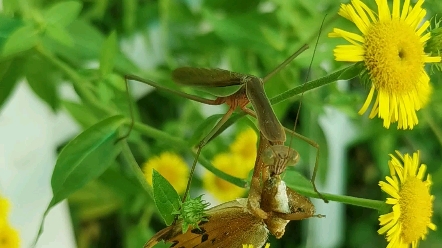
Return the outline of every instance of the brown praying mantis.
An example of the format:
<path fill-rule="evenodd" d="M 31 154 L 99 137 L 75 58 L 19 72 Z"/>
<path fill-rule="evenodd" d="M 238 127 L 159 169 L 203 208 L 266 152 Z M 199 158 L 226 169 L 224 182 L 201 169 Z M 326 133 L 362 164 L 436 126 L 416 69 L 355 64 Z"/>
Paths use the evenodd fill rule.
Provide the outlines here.
<path fill-rule="evenodd" d="M 269 232 L 279 240 L 284 234 L 287 224 L 291 221 L 297 221 L 313 217 L 321 218 L 326 216 L 319 214 L 315 214 L 315 207 L 308 198 L 287 187 L 279 174 L 271 173 L 277 170 L 274 164 L 265 153 L 271 146 L 269 142 L 260 131 L 260 137 L 252 182 L 258 182 L 251 185 L 248 198 L 241 198 L 218 205 L 205 211 L 205 219 L 201 221 L 195 226 L 183 233 L 181 226 L 182 220 L 176 222 L 158 232 L 146 242 L 144 248 L 152 248 L 161 241 L 171 243 L 173 247 L 241 247 L 244 243 L 258 247 L 262 247 L 267 240 Z M 294 157 L 293 163 L 297 161 L 297 152 Z"/>
<path fill-rule="evenodd" d="M 309 45 L 304 45 L 297 51 L 275 68 L 268 75 L 261 79 L 256 76 L 233 72 L 221 69 L 208 69 L 202 68 L 184 67 L 176 69 L 172 72 L 172 77 L 175 82 L 182 85 L 198 87 L 207 90 L 216 90 L 221 89 L 222 93 L 214 99 L 209 99 L 189 94 L 162 86 L 155 82 L 132 75 L 125 75 L 127 87 L 127 80 L 135 80 L 152 86 L 181 96 L 195 101 L 211 105 L 219 105 L 225 103 L 230 106 L 228 110 L 209 133 L 200 141 L 198 145 L 195 159 L 190 172 L 189 179 L 183 199 L 186 199 L 197 162 L 202 149 L 219 130 L 232 114 L 236 108 L 240 108 L 246 113 L 254 117 L 258 120 L 258 126 L 261 133 L 270 142 L 271 153 L 265 152 L 276 156 L 272 173 L 278 175 L 282 173 L 290 160 L 292 160 L 293 149 L 283 145 L 286 140 L 285 130 L 316 148 L 317 152 L 314 171 L 311 180 L 315 192 L 326 202 L 327 202 L 318 191 L 315 184 L 315 180 L 319 156 L 319 146 L 313 141 L 303 136 L 283 127 L 275 115 L 264 89 L 263 84 L 288 64 L 301 53 L 307 49 Z M 246 107 L 250 101 L 255 111 Z"/>
<path fill-rule="evenodd" d="M 280 177 L 281 170 L 285 170 L 286 166 L 291 165 L 295 165 L 299 159 L 298 153 L 288 146 L 283 149 L 279 147 L 273 147 L 267 139 L 260 132 L 257 157 L 255 162 L 247 204 L 249 211 L 259 218 L 263 219 L 269 230 L 279 239 L 284 233 L 286 224 L 291 220 L 300 220 L 312 217 L 326 217 L 322 215 L 314 215 L 315 210 L 314 206 L 308 198 L 287 187 Z M 284 159 L 280 159 L 277 154 L 285 154 Z M 272 150 L 274 157 L 270 152 Z"/>

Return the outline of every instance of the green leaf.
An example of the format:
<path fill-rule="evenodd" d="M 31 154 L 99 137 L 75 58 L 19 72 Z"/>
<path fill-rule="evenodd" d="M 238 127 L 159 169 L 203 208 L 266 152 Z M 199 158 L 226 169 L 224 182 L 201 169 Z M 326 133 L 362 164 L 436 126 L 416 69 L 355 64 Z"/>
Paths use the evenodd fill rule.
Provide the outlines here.
<path fill-rule="evenodd" d="M 63 28 L 57 25 L 47 25 L 46 28 L 46 33 L 48 36 L 49 37 L 58 42 L 69 47 L 73 47 L 74 46 L 74 42 L 70 34 Z"/>
<path fill-rule="evenodd" d="M 109 73 L 105 78 L 105 82 L 116 90 L 123 93 L 127 103 L 126 87 L 125 86 L 126 81 L 125 80 L 121 75 L 114 73 Z"/>
<path fill-rule="evenodd" d="M 18 77 L 22 74 L 24 60 L 22 59 L 13 59 L 15 60 L 10 60 L 0 63 L 0 107 L 2 106 L 13 90 L 16 84 Z"/>
<path fill-rule="evenodd" d="M 106 185 L 102 183 L 98 180 L 96 180 L 89 183 L 79 190 L 72 194 L 69 198 L 69 202 L 72 207 L 76 208 L 76 215 L 83 221 L 92 221 L 109 215 L 119 209 L 123 203 L 123 199 L 116 194 L 113 190 Z"/>
<path fill-rule="evenodd" d="M 87 128 L 91 126 L 96 123 L 99 119 L 94 113 L 87 105 L 69 101 L 63 101 L 62 104 L 73 118 L 84 128 Z"/>
<path fill-rule="evenodd" d="M 266 26 L 262 26 L 261 29 L 262 32 L 264 36 L 270 45 L 276 49 L 276 50 L 281 51 L 286 47 L 286 40 L 282 33 L 278 30 L 273 29 L 270 27 Z"/>
<path fill-rule="evenodd" d="M 51 184 L 54 195 L 48 208 L 50 208 L 103 173 L 112 163 L 121 150 L 120 146 L 114 143 L 118 137 L 117 130 L 124 121 L 123 116 L 112 116 L 98 123 L 86 130 L 71 141 L 64 148 L 59 155 L 51 179 Z"/>
<path fill-rule="evenodd" d="M 56 25 L 60 27 L 64 27 L 68 25 L 77 18 L 81 10 L 82 6 L 81 2 L 75 1 L 65 1 L 63 2 L 57 3 L 48 8 L 43 14 L 43 18 L 46 20 L 47 24 L 51 24 Z"/>
<path fill-rule="evenodd" d="M 125 245 L 122 246 L 125 247 L 143 247 L 147 240 L 152 236 L 147 228 L 146 229 L 145 223 L 141 224 L 135 225 L 130 225 L 125 228 L 124 231 L 125 231 L 124 240 Z M 164 247 L 170 247 L 170 245 L 166 246 Z M 154 247 L 157 248 L 157 246 Z"/>
<path fill-rule="evenodd" d="M 55 53 L 68 61 L 75 63 L 80 64 L 84 63 L 84 60 L 96 60 L 98 57 L 101 46 L 100 46 L 104 40 L 102 33 L 89 23 L 80 19 L 76 19 L 72 24 L 67 27 L 67 31 L 73 39 L 74 43 L 74 47 L 68 47 L 58 42 L 56 42 L 52 39 L 48 39 L 44 40 L 44 45 L 49 49 Z"/>
<path fill-rule="evenodd" d="M 1 15 L 0 16 L 0 47 L 4 47 L 3 46 L 6 41 L 11 35 L 13 32 L 24 25 L 22 20 L 20 19 L 15 18 L 11 18 Z M 2 2 L 5 4 L 5 1 Z"/>
<path fill-rule="evenodd" d="M 66 30 L 72 38 L 74 43 L 73 47 L 66 46 L 52 39 L 44 39 L 43 42 L 45 47 L 65 60 L 71 63 L 84 65 L 83 64 L 85 60 L 96 60 L 100 57 L 101 46 L 105 39 L 100 30 L 87 21 L 81 19 L 77 19 L 68 26 Z M 118 53 L 115 62 L 115 67 L 118 71 L 133 72 L 137 71 L 139 69 L 127 57 L 120 53 Z"/>
<path fill-rule="evenodd" d="M 73 193 L 101 175 L 114 161 L 116 157 L 121 151 L 121 146 L 115 143 L 118 137 L 117 129 L 121 126 L 124 121 L 124 116 L 117 115 L 107 118 L 91 127 L 80 134 L 68 143 L 59 154 L 51 179 L 51 184 L 53 196 L 43 216 L 39 231 L 34 244 L 34 246 L 43 231 L 44 220 L 51 208 L 66 198 Z"/>
<path fill-rule="evenodd" d="M 21 2 L 16 0 L 3 0 L 2 3 L 3 4 L 2 8 L 2 12 L 5 14 L 13 16 L 14 12 L 19 11 L 20 7 L 19 7 Z"/>
<path fill-rule="evenodd" d="M 108 83 L 104 80 L 100 80 L 99 82 L 98 80 L 98 84 L 96 88 L 97 94 L 99 98 L 102 103 L 107 105 L 112 104 L 111 101 L 111 100 L 114 96 L 114 92 L 111 86 L 107 84 Z"/>
<path fill-rule="evenodd" d="M 299 172 L 295 171 L 293 167 L 288 167 L 284 176 L 284 180 L 289 187 L 294 189 L 297 190 L 301 189 L 313 191 L 313 188 L 311 183 L 309 179 L 306 178 L 302 175 Z"/>
<path fill-rule="evenodd" d="M 30 25 L 26 25 L 14 31 L 6 41 L 2 51 L 2 56 L 5 57 L 13 54 L 22 52 L 32 48 L 36 45 L 39 39 L 38 32 L 34 27 Z"/>
<path fill-rule="evenodd" d="M 59 98 L 57 92 L 56 83 L 56 79 L 52 72 L 54 71 L 51 65 L 50 65 L 45 61 L 36 56 L 30 57 L 25 66 L 25 72 L 27 81 L 29 85 L 36 95 L 48 104 L 54 111 L 58 108 L 59 104 Z"/>
<path fill-rule="evenodd" d="M 153 170 L 152 179 L 154 197 L 155 203 L 162 217 L 167 225 L 171 225 L 174 220 L 174 215 L 171 213 L 178 211 L 180 207 L 181 200 L 178 194 L 171 184 L 160 174 L 155 170 Z"/>
<path fill-rule="evenodd" d="M 264 35 L 260 25 L 258 21 L 262 19 L 262 15 L 253 14 L 243 15 L 220 19 L 218 16 L 208 11 L 204 12 L 206 19 L 213 27 L 216 34 L 227 43 L 237 46 L 253 50 L 259 52 L 271 52 L 273 49 L 262 49 L 265 48 L 270 48 L 266 41 L 266 37 Z"/>
<path fill-rule="evenodd" d="M 100 72 L 102 76 L 104 76 L 112 72 L 114 65 L 115 60 L 118 50 L 117 38 L 116 33 L 114 30 L 104 42 L 102 46 L 100 57 Z"/>

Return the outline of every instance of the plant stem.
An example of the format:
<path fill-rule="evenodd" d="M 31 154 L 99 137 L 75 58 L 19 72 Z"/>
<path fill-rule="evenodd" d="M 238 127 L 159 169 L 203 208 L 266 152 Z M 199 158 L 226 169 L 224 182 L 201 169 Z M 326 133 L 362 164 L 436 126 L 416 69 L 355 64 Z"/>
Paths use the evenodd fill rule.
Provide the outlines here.
<path fill-rule="evenodd" d="M 131 170 L 134 174 L 139 183 L 150 196 L 152 192 L 152 188 L 148 185 L 143 173 L 140 168 L 133 155 L 125 139 L 119 142 L 121 142 L 122 150 L 122 155 L 124 159 L 129 166 Z"/>
<path fill-rule="evenodd" d="M 270 101 L 272 105 L 276 104 L 296 95 L 300 94 L 313 89 L 329 84 L 338 80 L 339 80 L 341 75 L 353 65 L 350 66 L 345 68 L 344 68 L 324 77 L 314 80 L 308 82 L 300 85 L 294 88 L 284 92 L 270 99 Z"/>
<path fill-rule="evenodd" d="M 321 191 L 321 195 L 325 198 L 331 201 L 341 202 L 341 203 L 372 209 L 378 210 L 378 211 L 382 212 L 391 207 L 383 201 L 360 198 L 350 196 L 330 194 L 328 193 L 322 193 Z M 307 196 L 320 199 L 320 198 L 317 193 L 312 190 L 313 189 L 308 189 L 304 187 L 299 187 L 294 186 L 290 187 L 292 188 L 301 194 Z"/>

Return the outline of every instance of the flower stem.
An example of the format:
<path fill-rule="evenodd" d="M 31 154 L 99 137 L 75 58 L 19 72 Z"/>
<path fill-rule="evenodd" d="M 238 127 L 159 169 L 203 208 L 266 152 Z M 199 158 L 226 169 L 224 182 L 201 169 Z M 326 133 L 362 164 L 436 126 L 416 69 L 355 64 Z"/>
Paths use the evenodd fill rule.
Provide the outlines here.
<path fill-rule="evenodd" d="M 331 201 L 340 202 L 348 205 L 352 205 L 366 208 L 378 210 L 378 211 L 382 212 L 389 208 L 389 205 L 382 201 L 376 200 L 367 199 L 355 197 L 342 195 L 338 195 L 326 193 L 321 193 L 321 195 L 325 198 Z M 317 193 L 310 189 L 308 189 L 304 187 L 299 187 L 293 186 L 290 188 L 292 188 L 301 194 L 307 196 L 320 199 L 320 198 Z"/>
<path fill-rule="evenodd" d="M 270 101 L 272 105 L 276 104 L 296 95 L 298 95 L 307 91 L 326 85 L 341 79 L 348 79 L 346 78 L 341 78 L 346 71 L 350 69 L 350 68 L 355 65 L 351 65 L 351 66 L 344 68 L 324 77 L 314 80 L 308 82 L 300 85 L 292 89 L 286 91 L 270 99 Z"/>

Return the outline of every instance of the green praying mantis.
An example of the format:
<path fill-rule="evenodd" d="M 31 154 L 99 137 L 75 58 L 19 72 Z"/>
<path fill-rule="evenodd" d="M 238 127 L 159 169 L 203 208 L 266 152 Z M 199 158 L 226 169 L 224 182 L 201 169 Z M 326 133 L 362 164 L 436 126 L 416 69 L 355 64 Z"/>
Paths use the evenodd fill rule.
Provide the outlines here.
<path fill-rule="evenodd" d="M 125 75 L 127 88 L 127 80 L 133 80 L 141 82 L 162 90 L 170 92 L 197 102 L 212 105 L 220 105 L 225 103 L 229 106 L 228 110 L 213 128 L 199 143 L 196 148 L 197 150 L 195 159 L 192 165 L 185 193 L 183 197 L 184 202 L 190 189 L 191 182 L 201 150 L 214 136 L 226 122 L 237 108 L 238 108 L 258 120 L 258 127 L 263 136 L 269 141 L 270 145 L 269 149 L 264 152 L 265 160 L 271 165 L 271 174 L 278 175 L 284 171 L 287 165 L 294 164 L 298 161 L 298 153 L 291 148 L 284 145 L 286 138 L 286 131 L 306 142 L 317 149 L 314 171 L 311 178 L 311 182 L 314 190 L 325 202 L 329 202 L 318 192 L 315 183 L 316 174 L 319 162 L 319 146 L 313 141 L 295 132 L 283 127 L 274 112 L 264 89 L 263 84 L 309 47 L 304 45 L 274 69 L 266 76 L 262 78 L 251 75 L 239 73 L 221 69 L 213 69 L 186 67 L 177 68 L 172 73 L 172 79 L 178 84 L 185 86 L 192 86 L 212 93 L 217 98 L 213 99 L 209 99 L 201 97 L 165 87 L 153 81 L 141 78 L 134 75 Z M 252 104 L 254 111 L 247 107 L 249 101 Z"/>

